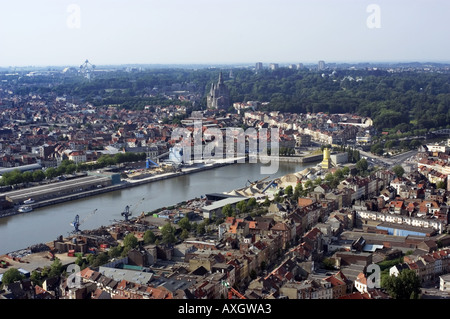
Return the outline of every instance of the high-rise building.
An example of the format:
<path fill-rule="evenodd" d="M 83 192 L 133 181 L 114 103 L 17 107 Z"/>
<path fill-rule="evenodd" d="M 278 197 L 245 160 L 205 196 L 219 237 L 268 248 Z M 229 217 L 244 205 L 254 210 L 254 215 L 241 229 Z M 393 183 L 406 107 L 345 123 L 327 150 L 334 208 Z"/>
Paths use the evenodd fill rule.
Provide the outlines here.
<path fill-rule="evenodd" d="M 213 83 L 211 87 L 210 91 L 207 97 L 207 107 L 211 109 L 227 109 L 231 106 L 230 101 L 230 96 L 229 91 L 227 87 L 223 81 L 222 72 L 220 72 L 219 77 L 217 84 Z"/>
<path fill-rule="evenodd" d="M 324 70 L 325 68 L 325 61 L 321 60 L 318 62 L 318 70 Z"/>
<path fill-rule="evenodd" d="M 278 63 L 271 63 L 269 66 L 270 70 L 277 70 L 279 66 Z"/>
<path fill-rule="evenodd" d="M 255 66 L 255 71 L 259 71 L 263 69 L 263 63 L 261 62 L 257 62 Z"/>
<path fill-rule="evenodd" d="M 330 149 L 326 148 L 324 148 L 323 153 L 323 160 L 321 165 L 322 167 L 322 169 L 329 169 L 331 167 L 330 158 Z"/>

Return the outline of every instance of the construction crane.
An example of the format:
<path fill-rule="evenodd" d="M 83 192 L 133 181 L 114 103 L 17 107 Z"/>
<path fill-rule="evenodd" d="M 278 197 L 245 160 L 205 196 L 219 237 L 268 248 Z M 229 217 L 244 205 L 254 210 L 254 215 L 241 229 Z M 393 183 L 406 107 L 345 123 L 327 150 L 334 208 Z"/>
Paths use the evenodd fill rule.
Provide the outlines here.
<path fill-rule="evenodd" d="M 75 217 L 74 221 L 70 224 L 73 228 L 74 226 L 74 232 L 79 232 L 79 225 L 80 225 L 79 221 L 79 217 L 78 213 Z"/>
<path fill-rule="evenodd" d="M 73 228 L 74 226 L 74 232 L 76 233 L 80 232 L 79 227 L 81 225 L 90 217 L 94 214 L 96 213 L 97 209 L 94 209 L 94 211 L 87 215 L 84 219 L 80 221 L 78 213 L 77 216 L 76 214 L 74 221 L 70 224 Z"/>
<path fill-rule="evenodd" d="M 143 198 L 136 204 L 135 205 L 133 211 L 131 211 L 130 210 L 130 206 L 128 205 L 126 206 L 124 211 L 120 214 L 125 218 L 125 222 L 127 222 L 129 221 L 128 217 L 132 215 L 132 212 L 143 202 L 145 198 Z"/>

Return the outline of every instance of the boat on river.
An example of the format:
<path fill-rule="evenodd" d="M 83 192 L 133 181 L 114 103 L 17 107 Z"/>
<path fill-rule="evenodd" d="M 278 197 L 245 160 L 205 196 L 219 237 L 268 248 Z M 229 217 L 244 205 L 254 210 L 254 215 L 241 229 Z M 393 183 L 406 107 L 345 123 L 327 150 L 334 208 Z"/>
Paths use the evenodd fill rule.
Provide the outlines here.
<path fill-rule="evenodd" d="M 27 213 L 32 211 L 34 209 L 29 205 L 23 205 L 24 206 L 20 206 L 18 209 L 18 212 L 23 213 Z"/>
<path fill-rule="evenodd" d="M 28 199 L 23 202 L 23 204 L 27 205 L 32 204 L 36 201 L 35 200 L 31 198 Z"/>

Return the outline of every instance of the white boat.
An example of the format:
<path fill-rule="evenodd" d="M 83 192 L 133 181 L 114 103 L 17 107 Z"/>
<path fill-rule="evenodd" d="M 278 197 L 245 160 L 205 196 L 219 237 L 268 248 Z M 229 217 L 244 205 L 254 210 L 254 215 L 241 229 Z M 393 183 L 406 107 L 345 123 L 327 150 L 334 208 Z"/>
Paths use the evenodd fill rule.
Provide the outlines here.
<path fill-rule="evenodd" d="M 28 199 L 23 202 L 23 203 L 27 205 L 30 204 L 34 203 L 36 201 L 31 198 Z"/>
<path fill-rule="evenodd" d="M 24 213 L 30 212 L 34 209 L 30 206 L 28 205 L 22 205 L 24 206 L 20 206 L 18 209 L 19 212 Z"/>

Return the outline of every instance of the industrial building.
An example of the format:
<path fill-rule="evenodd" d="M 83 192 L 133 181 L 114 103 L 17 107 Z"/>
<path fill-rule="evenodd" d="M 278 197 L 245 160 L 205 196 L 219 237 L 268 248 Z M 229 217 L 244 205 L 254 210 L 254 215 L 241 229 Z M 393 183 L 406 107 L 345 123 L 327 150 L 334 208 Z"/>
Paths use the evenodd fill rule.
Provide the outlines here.
<path fill-rule="evenodd" d="M 110 177 L 92 176 L 87 176 L 54 183 L 12 191 L 0 195 L 1 196 L 6 196 L 6 199 L 14 204 L 20 204 L 24 201 L 30 198 L 34 199 L 36 201 L 40 201 L 73 194 L 98 188 L 112 185 L 112 180 Z"/>
<path fill-rule="evenodd" d="M 36 170 L 41 170 L 42 168 L 43 167 L 39 164 L 29 164 L 31 165 L 26 165 L 18 166 L 14 167 L 0 168 L 0 176 L 5 175 L 3 174 L 8 173 L 17 170 L 23 173 L 28 171 L 32 172 Z"/>

